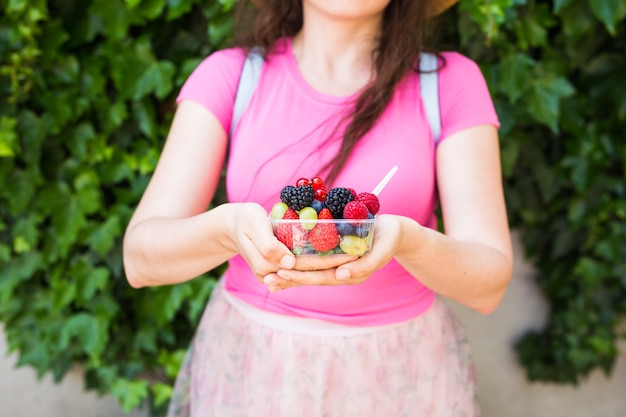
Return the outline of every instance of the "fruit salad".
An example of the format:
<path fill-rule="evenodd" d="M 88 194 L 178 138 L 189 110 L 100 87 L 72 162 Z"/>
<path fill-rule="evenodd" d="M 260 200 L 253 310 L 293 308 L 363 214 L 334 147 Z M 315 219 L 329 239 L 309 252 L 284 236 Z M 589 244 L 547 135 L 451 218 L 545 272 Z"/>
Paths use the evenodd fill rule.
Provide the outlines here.
<path fill-rule="evenodd" d="M 375 216 L 380 211 L 380 204 L 377 196 L 369 192 L 357 193 L 354 189 L 346 187 L 337 187 L 327 190 L 322 179 L 318 177 L 309 178 L 301 178 L 293 185 L 287 185 L 280 191 L 280 201 L 273 205 L 270 215 L 276 237 L 296 255 L 320 255 L 343 254 L 362 256 L 371 250 L 373 237 Z"/>

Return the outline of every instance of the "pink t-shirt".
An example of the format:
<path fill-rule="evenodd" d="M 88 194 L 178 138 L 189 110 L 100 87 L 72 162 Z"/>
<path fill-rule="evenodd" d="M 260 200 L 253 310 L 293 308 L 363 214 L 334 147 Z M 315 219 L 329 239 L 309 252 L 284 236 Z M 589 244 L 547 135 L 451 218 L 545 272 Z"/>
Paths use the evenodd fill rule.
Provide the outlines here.
<path fill-rule="evenodd" d="M 284 46 L 271 55 L 265 63 L 256 89 L 234 132 L 231 142 L 226 182 L 228 201 L 233 202 L 254 201 L 269 210 L 279 199 L 281 189 L 302 177 L 312 178 L 338 150 L 338 139 L 328 141 L 342 115 L 349 110 L 351 97 L 330 96 L 313 89 L 301 75 L 289 41 L 285 41 Z M 374 127 L 356 145 L 345 167 L 333 186 L 345 186 L 360 191 L 371 191 L 395 164 L 400 168 L 379 196 L 382 212 L 407 216 L 428 227 L 436 228 L 435 152 L 436 148 L 419 94 L 419 77 L 413 73 L 399 85 L 390 103 Z M 382 325 L 411 319 L 427 311 L 435 294 L 395 261 L 390 262 L 360 285 L 332 287 L 297 287 L 271 294 L 256 280 L 243 258 L 238 256 L 230 260 L 225 276 L 225 289 L 235 296 L 257 307 L 276 313 L 307 317 L 356 326 Z M 439 75 L 440 101 L 442 124 L 441 142 L 453 134 L 469 127 L 486 124 L 500 126 L 483 74 L 474 62 L 457 53 L 443 53 L 447 64 Z M 240 49 L 228 49 L 211 54 L 195 69 L 181 90 L 178 101 L 191 100 L 200 103 L 216 116 L 227 133 L 230 129 L 234 99 L 244 57 Z"/>

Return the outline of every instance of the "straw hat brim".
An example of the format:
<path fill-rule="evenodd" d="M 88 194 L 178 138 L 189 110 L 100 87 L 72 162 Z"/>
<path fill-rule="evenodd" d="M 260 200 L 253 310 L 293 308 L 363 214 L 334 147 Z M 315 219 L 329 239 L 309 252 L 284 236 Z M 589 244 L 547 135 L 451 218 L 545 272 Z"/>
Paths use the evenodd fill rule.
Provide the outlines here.
<path fill-rule="evenodd" d="M 437 3 L 434 8 L 435 9 L 433 15 L 437 15 L 442 13 L 459 1 L 457 0 L 438 0 Z"/>

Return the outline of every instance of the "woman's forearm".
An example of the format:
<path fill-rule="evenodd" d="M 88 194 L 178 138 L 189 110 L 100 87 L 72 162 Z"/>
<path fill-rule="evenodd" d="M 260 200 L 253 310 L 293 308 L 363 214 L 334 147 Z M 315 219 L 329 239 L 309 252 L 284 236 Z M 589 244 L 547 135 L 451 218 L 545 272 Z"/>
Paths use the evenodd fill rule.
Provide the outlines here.
<path fill-rule="evenodd" d="M 402 218 L 402 232 L 395 259 L 414 276 L 435 292 L 485 314 L 492 312 L 497 306 L 504 294 L 512 274 L 512 257 L 508 250 L 508 245 L 501 249 L 476 241 L 456 239 L 422 226 L 407 218 Z"/>
<path fill-rule="evenodd" d="M 232 239 L 229 234 L 230 212 L 221 205 L 211 210 L 189 218 L 167 218 L 159 217 L 146 219 L 133 225 L 127 230 L 124 240 L 123 254 L 127 280 L 134 287 L 174 284 L 194 278 L 222 264 L 236 254 Z"/>

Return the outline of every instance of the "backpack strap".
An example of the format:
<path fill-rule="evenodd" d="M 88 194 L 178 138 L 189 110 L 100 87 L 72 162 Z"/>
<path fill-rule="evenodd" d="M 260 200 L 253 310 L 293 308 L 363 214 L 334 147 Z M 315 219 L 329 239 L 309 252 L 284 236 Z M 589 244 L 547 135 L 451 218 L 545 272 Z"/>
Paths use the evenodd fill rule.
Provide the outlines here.
<path fill-rule="evenodd" d="M 229 136 L 231 138 L 242 114 L 247 106 L 250 99 L 255 89 L 259 79 L 264 61 L 263 57 L 257 49 L 252 49 L 245 58 L 240 77 L 235 98 Z"/>
<path fill-rule="evenodd" d="M 436 55 L 431 53 L 422 53 L 420 56 L 420 71 L 419 75 L 420 79 L 420 93 L 433 136 L 436 145 L 438 144 L 441 133 L 441 121 L 439 101 L 438 74 L 437 70 L 438 66 L 438 60 Z"/>
<path fill-rule="evenodd" d="M 441 122 L 439 102 L 438 79 L 438 60 L 436 55 L 431 53 L 422 53 L 420 56 L 420 93 L 428 120 L 436 145 L 439 141 L 441 132 Z M 264 61 L 262 56 L 257 49 L 252 49 L 246 57 L 244 61 L 240 78 L 234 103 L 233 113 L 230 130 L 230 137 L 232 137 L 234 130 L 256 87 Z"/>

